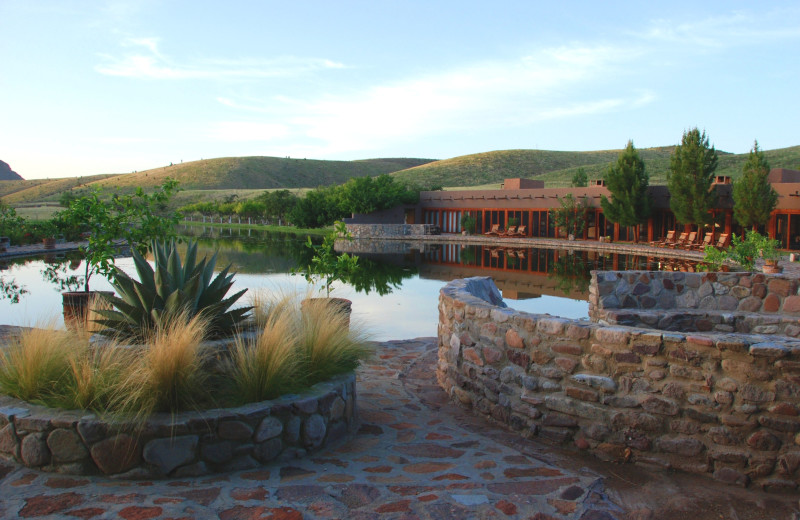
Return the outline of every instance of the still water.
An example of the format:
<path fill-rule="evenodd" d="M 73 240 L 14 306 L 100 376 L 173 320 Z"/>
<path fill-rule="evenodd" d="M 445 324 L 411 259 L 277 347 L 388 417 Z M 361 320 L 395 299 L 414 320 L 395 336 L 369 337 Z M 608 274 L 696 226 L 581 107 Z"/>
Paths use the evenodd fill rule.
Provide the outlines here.
<path fill-rule="evenodd" d="M 471 276 L 491 276 L 509 306 L 523 311 L 583 319 L 588 315 L 588 290 L 590 269 L 658 269 L 654 259 L 627 255 L 602 255 L 596 252 L 527 248 L 502 249 L 495 247 L 453 244 L 439 244 L 391 241 L 387 242 L 349 243 L 345 247 L 359 255 L 363 273 L 348 284 L 335 284 L 332 295 L 353 300 L 353 319 L 362 322 L 376 340 L 404 339 L 437 334 L 439 289 L 449 280 Z M 217 268 L 231 264 L 236 276 L 232 292 L 240 289 L 290 292 L 304 295 L 313 290 L 302 277 L 289 274 L 292 268 L 307 263 L 311 255 L 303 237 L 285 233 L 266 233 L 253 230 L 238 230 L 189 228 L 183 232 L 194 234 L 199 241 L 198 254 L 217 253 Z M 69 277 L 83 274 L 83 262 L 72 254 L 42 258 L 13 260 L 0 265 L 0 324 L 27 325 L 51 323 L 61 326 L 61 291 L 70 289 Z M 96 275 L 91 278 L 91 290 L 107 290 L 111 288 L 107 280 Z M 130 274 L 136 274 L 130 257 L 117 259 L 117 265 Z"/>

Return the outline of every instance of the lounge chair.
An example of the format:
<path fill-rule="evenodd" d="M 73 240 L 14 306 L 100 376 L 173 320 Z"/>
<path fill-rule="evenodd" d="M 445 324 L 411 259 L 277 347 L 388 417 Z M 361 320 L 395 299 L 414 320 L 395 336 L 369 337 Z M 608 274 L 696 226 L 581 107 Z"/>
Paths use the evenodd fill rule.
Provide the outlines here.
<path fill-rule="evenodd" d="M 684 232 L 682 233 L 681 233 L 678 239 L 672 242 L 666 244 L 666 246 L 674 249 L 683 245 L 688 237 L 688 233 Z"/>
<path fill-rule="evenodd" d="M 510 226 L 507 231 L 499 233 L 499 236 L 514 236 L 517 230 L 517 226 Z"/>
<path fill-rule="evenodd" d="M 662 240 L 651 241 L 649 245 L 656 247 L 663 247 L 670 243 L 674 242 L 675 236 L 675 230 L 669 230 L 666 235 Z"/>
<path fill-rule="evenodd" d="M 717 242 L 714 247 L 718 249 L 726 249 L 730 244 L 730 234 L 726 233 L 722 234 L 721 234 Z"/>
<path fill-rule="evenodd" d="M 704 238 L 702 242 L 698 244 L 693 244 L 691 249 L 694 250 L 701 251 L 701 252 L 705 250 L 705 247 L 713 245 L 713 233 L 705 233 Z"/>
<path fill-rule="evenodd" d="M 492 226 L 490 230 L 484 233 L 484 235 L 498 235 L 502 233 L 500 229 L 500 224 L 496 224 Z"/>
<path fill-rule="evenodd" d="M 680 245 L 681 248 L 689 250 L 693 250 L 692 249 L 695 244 L 695 241 L 697 236 L 697 232 L 692 231 L 694 232 L 690 232 L 685 242 Z"/>
<path fill-rule="evenodd" d="M 522 225 L 517 227 L 516 231 L 512 232 L 514 233 L 508 232 L 507 235 L 508 236 L 524 237 L 527 236 L 526 229 L 526 225 Z"/>

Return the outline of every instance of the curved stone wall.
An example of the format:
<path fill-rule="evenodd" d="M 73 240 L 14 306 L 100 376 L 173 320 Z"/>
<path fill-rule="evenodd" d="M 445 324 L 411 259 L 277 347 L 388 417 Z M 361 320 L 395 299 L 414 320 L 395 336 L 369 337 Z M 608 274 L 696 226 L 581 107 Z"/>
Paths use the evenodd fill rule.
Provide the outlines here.
<path fill-rule="evenodd" d="M 521 312 L 506 307 L 490 278 L 455 280 L 441 290 L 440 301 L 438 382 L 456 402 L 527 437 L 537 435 L 560 443 L 569 443 L 608 459 L 707 474 L 719 480 L 740 485 L 756 484 L 768 490 L 794 491 L 800 483 L 800 342 L 789 337 L 720 333 L 687 333 L 608 325 Z"/>
<path fill-rule="evenodd" d="M 61 411 L 33 405 L 8 397 L 0 397 L 0 456 L 40 470 L 74 474 L 100 473 L 121 478 L 153 478 L 195 476 L 255 467 L 269 461 L 299 457 L 342 440 L 356 430 L 355 375 L 349 374 L 313 386 L 309 392 L 234 408 L 182 413 L 174 415 L 163 413 L 152 416 L 141 429 L 134 430 L 131 425 L 107 421 L 82 411 Z"/>

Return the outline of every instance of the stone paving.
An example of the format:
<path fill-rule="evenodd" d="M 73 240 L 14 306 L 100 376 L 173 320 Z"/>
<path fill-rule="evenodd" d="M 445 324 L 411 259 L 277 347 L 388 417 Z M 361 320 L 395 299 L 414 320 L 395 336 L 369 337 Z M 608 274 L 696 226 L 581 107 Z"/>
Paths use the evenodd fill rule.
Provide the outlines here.
<path fill-rule="evenodd" d="M 0 516 L 7 518 L 122 518 L 127 520 L 156 518 L 287 519 L 351 518 L 356 519 L 464 519 L 469 518 L 620 519 L 623 511 L 605 496 L 600 475 L 591 471 L 574 471 L 554 466 L 544 459 L 526 455 L 495 437 L 502 432 L 450 404 L 444 392 L 435 384 L 436 338 L 421 339 L 379 344 L 375 358 L 359 371 L 358 397 L 361 426 L 357 436 L 334 449 L 303 459 L 211 477 L 157 481 L 122 481 L 99 477 L 78 477 L 37 472 L 8 463 L 0 463 Z"/>

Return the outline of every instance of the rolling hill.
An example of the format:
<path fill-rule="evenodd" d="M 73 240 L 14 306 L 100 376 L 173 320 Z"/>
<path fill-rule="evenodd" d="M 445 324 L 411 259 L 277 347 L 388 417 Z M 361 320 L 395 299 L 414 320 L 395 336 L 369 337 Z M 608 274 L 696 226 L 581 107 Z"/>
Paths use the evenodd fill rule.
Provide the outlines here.
<path fill-rule="evenodd" d="M 398 180 L 426 187 L 469 187 L 500 184 L 505 178 L 523 177 L 543 180 L 548 187 L 568 186 L 577 168 L 584 168 L 590 180 L 603 178 L 609 165 L 616 160 L 620 150 L 578 152 L 535 150 L 504 150 L 467 155 L 439 161 L 424 159 L 374 159 L 354 161 L 334 161 L 265 157 L 236 157 L 201 160 L 126 174 L 48 180 L 8 181 L 0 183 L 0 200 L 8 204 L 42 201 L 55 201 L 65 190 L 82 189 L 88 186 L 129 191 L 140 186 L 146 189 L 161 184 L 167 176 L 177 179 L 181 186 L 180 202 L 184 204 L 205 198 L 220 199 L 232 194 L 246 198 L 266 189 L 297 189 L 345 183 L 350 177 L 373 176 L 388 173 Z M 675 146 L 638 149 L 650 174 L 650 184 L 665 184 L 671 155 Z M 772 167 L 800 169 L 800 146 L 764 151 Z M 717 174 L 738 178 L 748 154 L 733 154 L 720 151 Z"/>
<path fill-rule="evenodd" d="M 469 155 L 433 162 L 393 173 L 396 179 L 424 186 L 466 187 L 501 183 L 505 178 L 533 178 L 545 181 L 546 187 L 558 187 L 569 186 L 574 173 L 582 166 L 590 180 L 603 178 L 608 166 L 615 161 L 621 150 L 573 152 L 536 150 L 503 150 Z M 644 148 L 638 150 L 645 163 L 651 184 L 666 184 L 670 158 L 675 146 L 668 147 Z M 766 157 L 772 167 L 800 169 L 800 146 L 787 148 L 765 151 Z M 748 154 L 732 154 L 718 150 L 719 160 L 717 174 L 738 178 Z"/>
<path fill-rule="evenodd" d="M 345 183 L 350 177 L 373 176 L 393 172 L 427 163 L 430 159 L 395 158 L 352 161 L 334 161 L 263 157 L 230 157 L 189 162 L 126 174 L 110 174 L 88 177 L 45 180 L 15 181 L 0 184 L 0 197 L 7 205 L 38 201 L 56 200 L 64 190 L 89 186 L 130 191 L 137 187 L 150 188 L 160 184 L 168 177 L 178 180 L 182 189 L 189 190 L 276 189 L 308 188 Z"/>

